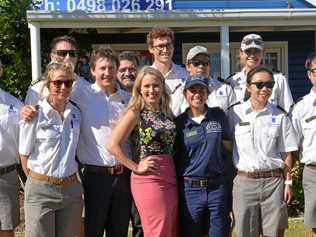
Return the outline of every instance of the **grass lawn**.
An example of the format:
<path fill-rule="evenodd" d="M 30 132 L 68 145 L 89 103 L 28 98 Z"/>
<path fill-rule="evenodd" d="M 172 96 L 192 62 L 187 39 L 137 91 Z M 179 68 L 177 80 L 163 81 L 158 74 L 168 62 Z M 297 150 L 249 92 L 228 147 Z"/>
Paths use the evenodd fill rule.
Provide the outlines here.
<path fill-rule="evenodd" d="M 305 227 L 303 223 L 303 219 L 299 218 L 300 219 L 292 218 L 294 219 L 289 219 L 289 227 L 285 234 L 285 237 L 309 237 L 309 230 Z M 132 237 L 131 231 L 128 237 Z M 233 237 L 237 237 L 235 233 L 233 236 Z"/>

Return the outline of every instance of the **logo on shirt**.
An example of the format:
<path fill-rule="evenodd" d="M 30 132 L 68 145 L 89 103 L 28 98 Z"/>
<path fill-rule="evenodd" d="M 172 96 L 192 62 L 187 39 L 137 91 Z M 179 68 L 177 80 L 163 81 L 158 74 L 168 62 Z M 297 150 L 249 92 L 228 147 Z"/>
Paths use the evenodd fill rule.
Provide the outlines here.
<path fill-rule="evenodd" d="M 219 122 L 211 121 L 207 124 L 206 129 L 207 133 L 216 132 L 221 132 L 222 130 L 222 128 Z"/>

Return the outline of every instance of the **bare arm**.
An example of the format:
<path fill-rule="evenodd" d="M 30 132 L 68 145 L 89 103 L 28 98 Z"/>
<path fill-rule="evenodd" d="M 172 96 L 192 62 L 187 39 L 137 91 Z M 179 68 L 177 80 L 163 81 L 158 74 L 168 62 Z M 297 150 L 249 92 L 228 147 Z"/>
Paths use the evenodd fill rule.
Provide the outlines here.
<path fill-rule="evenodd" d="M 225 153 L 231 153 L 232 151 L 232 141 L 228 140 L 222 140 L 222 144 L 225 151 Z"/>
<path fill-rule="evenodd" d="M 138 123 L 139 115 L 139 111 L 134 111 L 136 110 L 129 109 L 117 125 L 113 130 L 110 138 L 107 144 L 107 148 L 110 153 L 122 164 L 134 172 L 139 174 L 144 173 L 148 171 L 154 170 L 156 167 L 156 163 L 150 157 L 147 159 L 141 160 L 139 164 L 136 163 L 125 154 L 121 147 L 121 146 L 126 140 Z"/>
<path fill-rule="evenodd" d="M 293 166 L 293 153 L 291 152 L 284 152 L 286 153 L 282 153 L 282 157 L 284 161 L 285 166 L 284 167 L 284 176 L 285 180 L 292 180 L 291 171 L 291 170 Z M 292 185 L 285 185 L 284 194 L 284 200 L 289 204 L 293 196 L 293 194 Z"/>
<path fill-rule="evenodd" d="M 27 165 L 28 157 L 30 156 L 20 155 L 20 158 L 23 171 L 24 172 L 26 176 L 28 176 L 29 170 L 27 167 Z"/>

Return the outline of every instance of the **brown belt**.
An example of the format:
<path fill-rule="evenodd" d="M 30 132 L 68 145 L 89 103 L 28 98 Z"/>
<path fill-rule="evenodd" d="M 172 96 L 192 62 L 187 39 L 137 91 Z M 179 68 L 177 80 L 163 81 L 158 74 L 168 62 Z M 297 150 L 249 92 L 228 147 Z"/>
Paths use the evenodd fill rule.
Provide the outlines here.
<path fill-rule="evenodd" d="M 283 170 L 281 169 L 274 169 L 276 170 L 266 171 L 248 172 L 243 171 L 239 170 L 237 171 L 237 175 L 244 176 L 251 178 L 262 178 L 275 177 L 279 177 L 283 176 Z"/>
<path fill-rule="evenodd" d="M 60 185 L 66 185 L 71 183 L 75 181 L 77 178 L 76 174 L 71 175 L 66 177 L 61 178 L 49 176 L 35 172 L 30 170 L 28 176 L 32 177 L 33 178 L 41 181 L 45 181 L 53 184 Z"/>
<path fill-rule="evenodd" d="M 306 166 L 314 170 L 316 170 L 316 165 L 314 164 L 307 164 Z"/>
<path fill-rule="evenodd" d="M 119 165 L 110 167 L 100 166 L 90 165 L 84 164 L 84 167 L 89 171 L 100 174 L 114 175 L 123 174 L 126 169 L 125 168 L 123 165 Z"/>
<path fill-rule="evenodd" d="M 15 164 L 5 167 L 0 168 L 0 176 L 2 176 L 16 169 L 18 166 L 17 164 Z"/>

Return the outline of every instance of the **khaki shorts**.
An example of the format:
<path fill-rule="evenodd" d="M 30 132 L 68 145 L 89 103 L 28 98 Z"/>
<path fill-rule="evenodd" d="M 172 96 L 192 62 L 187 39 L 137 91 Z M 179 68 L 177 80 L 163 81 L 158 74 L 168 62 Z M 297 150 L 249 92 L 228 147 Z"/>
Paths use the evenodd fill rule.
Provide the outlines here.
<path fill-rule="evenodd" d="M 287 207 L 284 201 L 284 181 L 283 177 L 257 178 L 251 178 L 238 175 L 234 178 L 233 193 L 233 209 L 236 220 L 235 230 L 238 236 L 249 237 L 257 236 L 262 233 L 265 236 L 277 236 L 278 229 L 284 229 L 288 227 L 288 222 Z"/>
<path fill-rule="evenodd" d="M 308 226 L 312 228 L 316 228 L 316 197 L 316 171 L 310 168 L 305 166 L 304 168 L 303 175 L 303 179 L 304 199 L 305 203 L 304 214 L 304 223 Z"/>
<path fill-rule="evenodd" d="M 19 191 L 20 185 L 17 172 L 14 170 L 4 175 L 0 176 L 0 230 L 12 230 L 19 224 L 20 220 L 19 196 Z"/>

